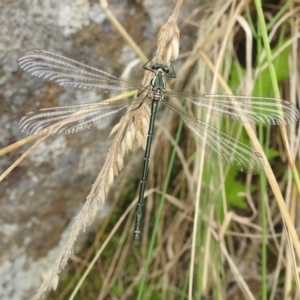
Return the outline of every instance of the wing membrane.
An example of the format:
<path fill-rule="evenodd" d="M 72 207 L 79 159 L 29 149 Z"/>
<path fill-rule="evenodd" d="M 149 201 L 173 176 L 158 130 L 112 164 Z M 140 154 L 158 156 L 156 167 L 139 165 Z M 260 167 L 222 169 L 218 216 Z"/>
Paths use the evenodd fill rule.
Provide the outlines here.
<path fill-rule="evenodd" d="M 282 124 L 290 124 L 296 122 L 299 118 L 299 111 L 292 103 L 281 99 L 258 97 L 227 95 L 216 95 L 200 94 L 169 92 L 169 91 L 165 94 L 170 97 L 175 97 L 180 99 L 184 99 L 199 109 L 212 112 L 211 114 L 221 117 L 225 117 L 231 119 L 247 123 L 279 125 Z"/>
<path fill-rule="evenodd" d="M 75 88 L 88 89 L 96 91 L 125 91 L 133 89 L 139 89 L 138 97 L 130 102 L 126 100 L 120 100 L 112 102 L 105 102 L 39 109 L 27 113 L 20 121 L 20 130 L 35 134 L 49 135 L 56 134 L 69 134 L 88 129 L 108 121 L 119 113 L 127 108 L 129 104 L 137 104 L 137 109 L 141 103 L 150 101 L 151 85 L 140 89 L 140 85 L 132 81 L 116 77 L 102 70 L 97 69 L 51 52 L 37 49 L 27 51 L 18 61 L 21 68 L 35 76 L 54 82 L 60 85 Z M 221 161 L 245 172 L 260 173 L 263 168 L 263 161 L 259 152 L 189 114 L 172 102 L 172 98 L 184 99 L 198 109 L 208 111 L 217 116 L 248 123 L 277 125 L 295 123 L 299 118 L 299 111 L 292 103 L 279 99 L 259 97 L 226 95 L 209 95 L 166 91 L 165 99 L 162 103 L 181 117 L 193 134 L 196 141 L 201 147 L 205 148 L 215 157 Z"/>
<path fill-rule="evenodd" d="M 260 153 L 230 136 L 220 131 L 216 128 L 188 114 L 182 109 L 177 106 L 170 101 L 164 101 L 164 105 L 179 115 L 193 134 L 196 142 L 204 149 L 205 149 L 215 158 L 244 172 L 256 174 L 262 173 L 263 165 L 263 161 Z"/>
<path fill-rule="evenodd" d="M 26 52 L 18 61 L 20 67 L 25 71 L 33 75 L 56 83 L 60 85 L 75 88 L 88 89 L 96 91 L 110 90 L 121 91 L 136 89 L 140 87 L 140 85 L 131 81 L 122 78 L 118 78 L 104 71 L 78 62 L 54 53 L 38 49 L 33 49 Z"/>
<path fill-rule="evenodd" d="M 40 109 L 28 112 L 20 121 L 19 126 L 21 130 L 31 134 L 51 135 L 56 134 L 70 134 L 88 129 L 101 124 L 115 117 L 120 112 L 126 109 L 129 105 L 128 101 L 121 100 L 110 103 L 103 102 L 101 103 L 75 105 Z"/>

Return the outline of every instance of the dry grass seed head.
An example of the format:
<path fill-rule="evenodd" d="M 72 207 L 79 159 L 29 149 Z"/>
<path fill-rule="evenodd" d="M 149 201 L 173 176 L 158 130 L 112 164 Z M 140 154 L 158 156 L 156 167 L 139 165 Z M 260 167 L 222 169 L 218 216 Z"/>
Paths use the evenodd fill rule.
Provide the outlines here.
<path fill-rule="evenodd" d="M 115 134 L 114 142 L 109 152 L 106 160 L 93 186 L 85 204 L 78 216 L 76 218 L 71 230 L 70 236 L 63 248 L 52 269 L 50 278 L 42 284 L 34 299 L 39 299 L 48 288 L 57 286 L 58 279 L 58 275 L 65 266 L 70 256 L 73 252 L 73 245 L 80 231 L 85 229 L 85 226 L 92 222 L 101 204 L 103 204 L 115 177 L 123 167 L 123 160 L 124 156 L 128 150 L 134 150 L 141 145 L 145 150 L 148 130 L 149 126 L 150 110 L 148 106 L 144 103 L 137 111 L 134 107 L 129 107 L 125 116 L 121 118 L 120 122 L 112 129 L 111 134 Z M 167 63 L 172 59 L 176 59 L 179 51 L 179 31 L 174 18 L 170 17 L 168 23 L 164 25 L 158 36 L 158 44 L 157 59 L 162 58 L 159 63 Z M 152 72 L 146 72 L 142 82 L 143 86 L 149 85 L 150 81 L 153 76 Z"/>

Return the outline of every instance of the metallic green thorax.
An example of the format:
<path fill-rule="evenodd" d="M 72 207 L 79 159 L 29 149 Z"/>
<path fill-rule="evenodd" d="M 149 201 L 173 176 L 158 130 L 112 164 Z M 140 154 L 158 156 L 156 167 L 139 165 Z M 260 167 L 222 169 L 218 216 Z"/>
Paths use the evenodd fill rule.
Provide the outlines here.
<path fill-rule="evenodd" d="M 158 69 L 155 76 L 151 81 L 151 84 L 153 88 L 164 90 L 165 88 L 165 82 L 163 77 L 163 73 L 162 69 Z"/>

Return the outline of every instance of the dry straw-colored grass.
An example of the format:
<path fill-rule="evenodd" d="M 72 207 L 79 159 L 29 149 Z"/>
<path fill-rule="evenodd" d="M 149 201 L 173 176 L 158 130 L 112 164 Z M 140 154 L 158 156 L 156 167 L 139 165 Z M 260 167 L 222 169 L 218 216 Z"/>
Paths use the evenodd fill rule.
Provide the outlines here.
<path fill-rule="evenodd" d="M 134 151 L 140 147 L 145 148 L 149 124 L 150 110 L 147 104 L 143 103 L 137 110 L 137 105 L 133 105 L 129 107 L 127 112 L 113 129 L 111 134 L 116 134 L 113 143 L 109 151 L 105 162 L 91 190 L 83 207 L 72 226 L 69 238 L 62 249 L 59 256 L 54 265 L 49 276 L 39 289 L 34 299 L 39 299 L 45 292 L 51 288 L 56 289 L 58 282 L 58 275 L 66 265 L 70 257 L 73 253 L 74 244 L 80 232 L 93 221 L 102 204 L 104 203 L 108 192 L 113 184 L 114 179 L 122 169 L 124 156 L 129 151 Z M 178 55 L 179 43 L 179 32 L 176 23 L 177 18 L 181 4 L 180 1 L 166 24 L 162 28 L 158 36 L 158 48 L 156 55 L 153 59 L 162 63 L 166 63 L 172 59 L 176 59 Z M 151 72 L 146 71 L 143 79 L 140 85 L 145 86 L 149 85 L 150 81 L 153 76 Z M 111 18 L 113 16 L 108 9 L 107 4 L 104 0 L 102 4 L 108 14 Z"/>
<path fill-rule="evenodd" d="M 166 200 L 156 238 L 155 246 L 150 255 L 151 267 L 146 275 L 148 290 L 144 292 L 143 299 L 151 299 L 151 295 L 159 294 L 164 299 L 180 299 L 180 290 L 186 293 L 181 299 L 199 299 L 201 294 L 210 295 L 217 299 L 257 299 L 262 285 L 262 250 L 266 242 L 269 255 L 274 254 L 273 266 L 266 270 L 270 279 L 268 299 L 299 299 L 299 286 L 292 291 L 292 281 L 298 284 L 297 263 L 299 256 L 299 243 L 295 238 L 296 208 L 299 195 L 291 174 L 287 172 L 279 183 L 264 155 L 264 165 L 269 185 L 264 177 L 260 180 L 249 175 L 245 176 L 243 195 L 249 207 L 240 211 L 229 207 L 225 187 L 228 170 L 205 156 L 202 150 L 196 147 L 188 131 L 184 131 L 183 139 L 178 145 L 174 139 L 178 118 L 166 110 L 162 114 L 163 125 L 157 122 L 151 153 L 146 195 L 147 201 L 142 237 L 150 237 L 153 217 L 157 213 L 158 200 L 162 192 L 173 146 L 177 157 L 170 187 L 165 195 Z M 191 21 L 194 12 L 185 19 L 199 31 L 198 39 L 190 53 L 184 54 L 185 62 L 177 73 L 177 78 L 172 84 L 173 90 L 184 90 L 202 93 L 232 93 L 227 85 L 234 55 L 233 39 L 238 27 L 246 34 L 246 73 L 238 90 L 245 94 L 251 94 L 254 82 L 259 73 L 252 71 L 252 33 L 245 16 L 246 7 L 251 1 L 220 1 L 212 5 L 200 5 L 201 18 Z M 80 231 L 91 222 L 101 207 L 116 177 L 123 167 L 123 158 L 126 153 L 144 147 L 148 129 L 149 107 L 144 103 L 137 111 L 130 108 L 113 131 L 115 138 L 104 165 L 94 184 L 85 204 L 75 221 L 68 241 L 62 250 L 48 278 L 39 289 L 35 299 L 39 299 L 45 291 L 56 287 L 59 273 L 64 268 L 72 254 L 74 243 Z M 84 264 L 76 272 L 82 278 L 76 288 L 68 287 L 57 299 L 64 299 L 69 288 L 73 290 L 72 299 L 118 229 L 122 227 L 117 247 L 113 249 L 109 262 L 104 260 L 98 280 L 101 284 L 97 299 L 110 299 L 117 296 L 113 295 L 113 288 L 116 284 L 123 292 L 117 299 L 133 299 L 142 279 L 148 248 L 148 240 L 144 238 L 140 248 L 133 250 L 131 237 L 127 234 L 132 228 L 135 200 L 126 210 L 104 241 L 101 237 L 109 221 L 104 222 L 87 257 L 87 262 L 101 242 L 101 246 L 85 273 L 81 275 Z M 292 37 L 287 40 L 293 47 L 290 57 L 289 98 L 294 104 L 299 96 L 299 71 L 294 62 L 298 61 L 299 10 L 291 5 L 274 25 L 270 37 L 288 20 Z M 181 4 L 180 0 L 168 22 L 162 27 L 158 39 L 156 59 L 164 63 L 178 56 L 179 32 L 176 23 Z M 285 141 L 290 141 L 287 154 L 283 149 L 280 156 L 288 158 L 291 166 L 299 147 L 299 131 L 292 124 L 288 133 L 283 131 Z M 105 1 L 100 2 L 107 16 L 140 57 L 145 60 L 145 56 L 116 20 Z M 251 126 L 246 125 L 247 132 L 256 149 L 263 155 L 263 151 Z M 262 205 L 266 210 L 268 225 L 261 223 Z M 142 84 L 147 84 L 153 75 L 146 71 Z M 260 187 L 260 192 L 251 193 L 253 185 Z M 132 256 L 136 259 L 136 263 L 129 263 Z"/>
<path fill-rule="evenodd" d="M 274 179 L 266 157 L 265 162 L 266 170 L 269 174 L 269 185 L 282 186 L 274 195 L 266 183 L 261 183 L 249 174 L 245 181 L 245 191 L 240 195 L 246 198 L 249 208 L 240 215 L 232 208 L 227 209 L 227 203 L 225 187 L 227 169 L 223 170 L 220 165 L 211 165 L 211 160 L 205 160 L 200 148 L 196 153 L 196 160 L 189 158 L 195 147 L 192 137 L 185 130 L 184 139 L 178 147 L 173 137 L 178 118 L 166 110 L 162 114 L 163 126 L 158 122 L 152 148 L 152 162 L 149 166 L 147 204 L 143 229 L 143 237 L 150 236 L 153 219 L 157 212 L 158 201 L 166 175 L 172 147 L 176 147 L 176 152 L 181 168 L 174 174 L 172 186 L 166 196 L 166 202 L 157 235 L 157 241 L 151 256 L 151 266 L 147 274 L 147 285 L 154 295 L 158 289 L 162 298 L 169 299 L 179 299 L 175 292 L 170 292 L 171 287 L 182 289 L 188 277 L 188 271 L 190 267 L 188 299 L 200 298 L 200 294 L 212 295 L 216 299 L 231 299 L 236 296 L 245 299 L 257 299 L 261 287 L 262 267 L 261 252 L 263 240 L 262 232 L 266 229 L 266 241 L 269 246 L 267 254 L 278 253 L 274 269 L 267 269 L 268 274 L 274 279 L 269 287 L 268 299 L 276 299 L 277 294 L 284 295 L 279 299 L 290 299 L 291 282 L 299 276 L 295 272 L 297 265 L 291 254 L 290 234 L 283 225 L 279 231 L 274 228 L 280 226 L 282 218 L 276 200 L 284 190 L 286 201 L 292 200 L 291 213 L 294 222 L 296 192 L 293 186 L 291 176 L 287 176 L 282 184 Z M 245 17 L 245 7 L 249 1 L 231 2 L 217 1 L 215 8 L 201 6 L 203 16 L 197 24 L 200 38 L 178 72 L 173 88 L 177 90 L 186 90 L 197 92 L 232 93 L 226 83 L 229 75 L 233 57 L 233 40 L 238 24 L 246 34 L 246 64 L 247 71 L 238 90 L 245 94 L 250 94 L 258 72 L 252 72 L 252 34 Z M 148 247 L 149 240 L 144 239 L 139 253 L 136 253 L 138 264 L 136 273 L 128 270 L 128 258 L 132 256 L 131 242 L 125 229 L 118 247 L 104 275 L 98 299 L 104 299 L 112 293 L 112 287 L 119 281 L 124 283 L 124 291 L 120 299 L 127 299 L 133 296 L 143 277 L 143 269 Z M 289 135 L 291 153 L 297 154 L 299 137 L 295 125 L 291 125 Z M 291 68 L 290 82 L 291 96 L 299 93 L 295 85 L 298 72 L 295 68 Z M 290 11 L 283 15 L 274 26 L 275 30 L 288 17 L 296 17 L 297 10 L 291 7 Z M 268 225 L 265 229 L 260 220 L 262 204 L 266 206 Z M 248 128 L 248 132 L 258 150 L 263 153 L 252 128 Z M 262 194 L 251 194 L 252 185 L 260 185 Z M 218 217 L 221 202 L 224 217 L 220 225 Z M 200 175 L 210 168 L 209 181 Z M 293 38 L 288 41 L 297 50 L 297 39 Z M 297 51 L 293 51 L 290 61 L 297 61 Z M 123 275 L 124 271 L 135 276 L 129 280 Z M 280 283 L 282 270 L 286 271 L 284 278 L 284 285 Z M 145 291 L 143 299 L 151 299 L 150 292 Z M 298 37 L 297 26 L 292 28 L 294 37 Z M 130 217 L 123 228 L 130 228 Z M 195 204 L 196 199 L 201 199 L 201 203 Z M 293 298 L 299 294 L 296 288 Z M 261 68 L 268 68 L 267 63 Z M 192 81 L 192 86 L 186 84 Z M 297 101 L 291 98 L 292 103 Z"/>

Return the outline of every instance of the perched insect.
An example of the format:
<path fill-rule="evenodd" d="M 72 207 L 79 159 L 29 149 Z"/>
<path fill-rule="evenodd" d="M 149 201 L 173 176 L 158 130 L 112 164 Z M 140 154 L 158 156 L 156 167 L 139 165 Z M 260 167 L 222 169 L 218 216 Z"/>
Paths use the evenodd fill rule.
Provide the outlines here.
<path fill-rule="evenodd" d="M 181 117 L 193 134 L 196 141 L 200 146 L 208 150 L 210 154 L 225 163 L 233 166 L 244 172 L 258 173 L 263 169 L 262 156 L 257 151 L 195 117 L 176 105 L 173 98 L 187 101 L 196 108 L 208 111 L 214 115 L 248 123 L 277 125 L 295 123 L 299 118 L 299 110 L 291 103 L 284 100 L 271 98 L 244 96 L 196 94 L 189 93 L 166 91 L 164 77 L 176 77 L 173 67 L 159 63 L 145 64 L 144 68 L 154 73 L 153 77 L 148 86 L 144 86 L 129 80 L 116 77 L 104 71 L 86 65 L 62 56 L 43 50 L 33 49 L 26 52 L 19 60 L 20 67 L 33 75 L 56 83 L 60 85 L 75 88 L 87 89 L 95 91 L 125 91 L 135 89 L 139 90 L 136 96 L 130 102 L 128 99 L 111 102 L 104 102 L 39 109 L 27 113 L 20 121 L 20 128 L 32 134 L 41 134 L 45 135 L 58 134 L 69 134 L 88 129 L 111 119 L 130 105 L 136 104 L 136 110 L 144 103 L 151 103 L 151 114 L 140 187 L 134 235 L 134 241 L 140 241 L 141 222 L 147 171 L 154 128 L 154 124 L 158 103 L 162 103 Z"/>

